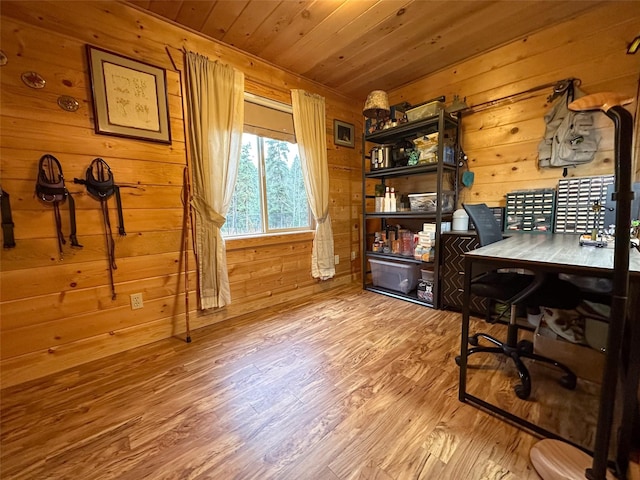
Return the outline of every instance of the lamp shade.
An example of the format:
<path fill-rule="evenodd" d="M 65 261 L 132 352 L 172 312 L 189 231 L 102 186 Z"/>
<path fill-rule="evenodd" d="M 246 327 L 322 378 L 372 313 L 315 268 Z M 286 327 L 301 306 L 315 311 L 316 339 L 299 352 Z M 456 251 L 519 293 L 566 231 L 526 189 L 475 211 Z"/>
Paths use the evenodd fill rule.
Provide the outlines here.
<path fill-rule="evenodd" d="M 367 97 L 363 110 L 363 115 L 368 118 L 373 118 L 386 117 L 390 112 L 389 102 L 387 92 L 380 90 L 373 90 Z"/>

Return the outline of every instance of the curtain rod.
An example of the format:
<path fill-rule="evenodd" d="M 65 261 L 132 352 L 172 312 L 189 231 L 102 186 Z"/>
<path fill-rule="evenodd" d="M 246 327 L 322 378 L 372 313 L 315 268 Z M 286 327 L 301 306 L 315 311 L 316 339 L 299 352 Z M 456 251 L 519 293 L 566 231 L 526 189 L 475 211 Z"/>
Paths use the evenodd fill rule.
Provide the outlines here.
<path fill-rule="evenodd" d="M 488 109 L 505 102 L 521 96 L 539 91 L 548 88 L 553 87 L 553 93 L 546 100 L 550 102 L 566 90 L 571 83 L 578 85 L 580 85 L 580 80 L 576 78 L 571 77 L 560 80 L 533 87 L 527 90 L 489 101 L 468 107 L 460 111 L 464 113 L 474 113 Z"/>

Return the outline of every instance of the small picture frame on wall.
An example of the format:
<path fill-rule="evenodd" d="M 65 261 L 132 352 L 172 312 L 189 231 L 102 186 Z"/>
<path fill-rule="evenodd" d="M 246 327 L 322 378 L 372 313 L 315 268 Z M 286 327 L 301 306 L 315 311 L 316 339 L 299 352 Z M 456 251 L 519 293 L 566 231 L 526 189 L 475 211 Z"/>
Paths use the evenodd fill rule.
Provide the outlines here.
<path fill-rule="evenodd" d="M 91 46 L 87 45 L 87 53 L 93 98 L 94 123 L 96 133 L 144 140 L 161 143 L 170 144 L 171 140 L 166 81 L 166 73 L 164 69 Z"/>
<path fill-rule="evenodd" d="M 347 147 L 354 148 L 355 144 L 355 130 L 354 125 L 335 119 L 334 120 L 334 144 Z"/>

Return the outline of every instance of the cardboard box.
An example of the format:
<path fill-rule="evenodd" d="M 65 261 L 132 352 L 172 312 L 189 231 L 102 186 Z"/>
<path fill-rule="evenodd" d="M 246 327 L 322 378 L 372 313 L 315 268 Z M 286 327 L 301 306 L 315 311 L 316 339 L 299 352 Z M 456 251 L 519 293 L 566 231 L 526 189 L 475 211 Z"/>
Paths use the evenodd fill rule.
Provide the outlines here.
<path fill-rule="evenodd" d="M 601 383 L 604 368 L 605 358 L 605 354 L 586 345 L 569 342 L 556 334 L 543 320 L 537 328 L 534 337 L 534 353 L 545 356 L 564 364 L 574 372 L 578 378 L 597 383 Z"/>
<path fill-rule="evenodd" d="M 418 281 L 417 290 L 417 297 L 422 300 L 426 301 L 433 304 L 433 280 L 428 280 L 422 279 Z"/>

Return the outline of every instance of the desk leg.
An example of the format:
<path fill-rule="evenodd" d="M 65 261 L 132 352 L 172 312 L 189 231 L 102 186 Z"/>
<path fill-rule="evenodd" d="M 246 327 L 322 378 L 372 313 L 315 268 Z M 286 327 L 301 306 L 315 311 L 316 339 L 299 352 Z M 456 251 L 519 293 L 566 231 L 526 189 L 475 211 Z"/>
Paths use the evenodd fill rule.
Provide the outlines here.
<path fill-rule="evenodd" d="M 464 264 L 464 283 L 462 316 L 461 339 L 460 358 L 459 365 L 460 369 L 459 392 L 459 400 L 463 402 L 466 400 L 466 384 L 467 362 L 468 348 L 469 326 L 470 304 L 470 292 L 472 269 L 472 262 L 469 257 L 465 257 Z"/>
<path fill-rule="evenodd" d="M 617 470 L 622 479 L 626 477 L 632 441 L 632 432 L 638 409 L 638 386 L 640 382 L 640 281 L 631 281 L 630 288 L 625 335 L 630 335 L 630 343 L 623 347 L 624 359 L 622 363 L 620 376 L 622 393 L 622 410 L 618 435 L 618 447 L 615 458 Z"/>

